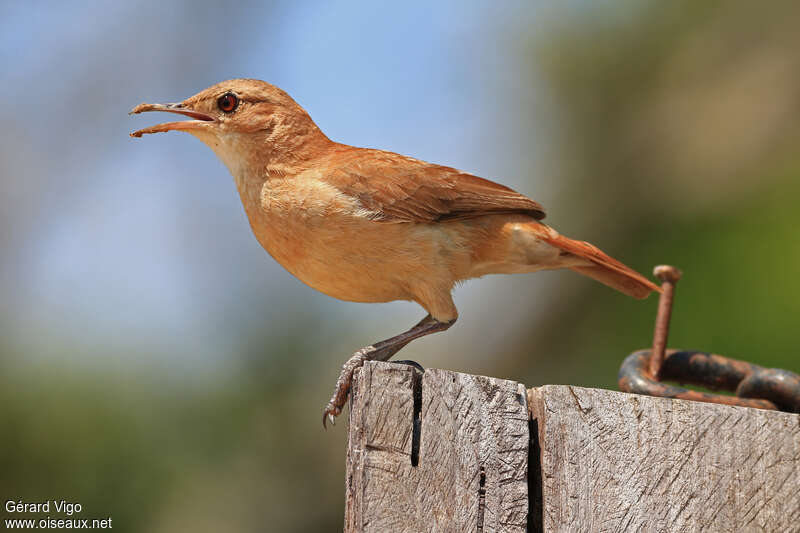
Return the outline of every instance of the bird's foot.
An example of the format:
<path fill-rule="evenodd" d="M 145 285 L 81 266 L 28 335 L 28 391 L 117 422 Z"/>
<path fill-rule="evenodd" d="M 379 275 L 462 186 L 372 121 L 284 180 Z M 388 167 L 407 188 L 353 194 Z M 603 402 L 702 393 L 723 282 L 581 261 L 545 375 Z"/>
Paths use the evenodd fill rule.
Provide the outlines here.
<path fill-rule="evenodd" d="M 358 351 L 349 359 L 344 364 L 336 384 L 335 390 L 323 413 L 322 423 L 325 429 L 328 421 L 335 425 L 335 418 L 340 414 L 347 400 L 350 390 L 354 371 L 362 366 L 365 361 L 372 360 L 386 361 L 410 342 L 415 339 L 429 334 L 448 329 L 455 321 L 441 322 L 428 315 L 408 331 L 366 347 Z M 408 361 L 404 363 L 415 366 L 424 372 L 423 368 L 415 362 Z"/>
<path fill-rule="evenodd" d="M 395 361 L 391 361 L 391 363 L 396 364 L 405 365 L 413 367 L 423 373 L 425 372 L 425 370 L 423 366 L 417 362 L 412 360 L 399 360 Z"/>
<path fill-rule="evenodd" d="M 323 412 L 322 422 L 325 429 L 327 429 L 327 423 L 335 424 L 336 417 L 340 415 L 344 406 L 347 401 L 352 383 L 352 380 L 355 370 L 362 367 L 365 361 L 379 359 L 383 351 L 372 346 L 368 346 L 357 352 L 343 365 L 342 370 L 336 384 L 335 391 Z M 410 360 L 399 360 L 392 363 L 411 366 L 424 373 L 425 369 L 417 362 Z"/>
<path fill-rule="evenodd" d="M 327 423 L 335 424 L 335 418 L 340 414 L 347 400 L 352 383 L 353 373 L 364 364 L 367 360 L 374 359 L 377 351 L 373 346 L 368 346 L 358 351 L 349 359 L 344 364 L 337 380 L 334 392 L 331 398 L 323 412 L 322 422 L 325 429 L 327 429 Z"/>

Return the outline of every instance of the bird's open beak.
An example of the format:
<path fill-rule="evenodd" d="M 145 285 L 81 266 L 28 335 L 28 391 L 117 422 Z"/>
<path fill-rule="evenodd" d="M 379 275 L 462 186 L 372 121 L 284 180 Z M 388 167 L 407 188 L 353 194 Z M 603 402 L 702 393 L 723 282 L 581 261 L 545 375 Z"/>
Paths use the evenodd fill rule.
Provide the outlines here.
<path fill-rule="evenodd" d="M 139 130 L 130 134 L 131 137 L 140 137 L 145 134 L 164 132 L 175 130 L 180 131 L 187 131 L 204 127 L 216 120 L 214 117 L 185 107 L 182 103 L 164 104 L 148 104 L 144 103 L 137 106 L 129 112 L 129 115 L 152 111 L 158 111 L 174 113 L 189 117 L 195 120 L 169 122 L 160 124 Z"/>

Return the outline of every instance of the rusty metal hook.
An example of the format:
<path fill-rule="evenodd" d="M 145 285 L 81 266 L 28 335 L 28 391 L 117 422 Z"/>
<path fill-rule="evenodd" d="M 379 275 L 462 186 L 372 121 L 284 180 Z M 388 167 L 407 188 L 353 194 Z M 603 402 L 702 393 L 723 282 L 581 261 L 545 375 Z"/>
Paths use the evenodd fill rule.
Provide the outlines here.
<path fill-rule="evenodd" d="M 705 352 L 670 350 L 666 349 L 675 285 L 682 275 L 676 267 L 661 265 L 655 268 L 654 275 L 662 281 L 662 290 L 655 326 L 653 349 L 634 352 L 625 359 L 620 369 L 618 377 L 619 388 L 626 392 L 673 398 L 800 413 L 800 375 L 786 370 L 765 368 L 751 363 Z M 710 389 L 734 392 L 736 396 L 707 393 L 665 384 L 660 380 L 666 380 L 703 386 Z"/>

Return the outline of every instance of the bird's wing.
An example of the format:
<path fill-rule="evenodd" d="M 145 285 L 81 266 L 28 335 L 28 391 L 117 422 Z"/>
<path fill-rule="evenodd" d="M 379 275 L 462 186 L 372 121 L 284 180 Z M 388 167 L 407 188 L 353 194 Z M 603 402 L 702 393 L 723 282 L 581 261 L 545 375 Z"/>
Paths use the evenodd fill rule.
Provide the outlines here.
<path fill-rule="evenodd" d="M 545 218 L 544 209 L 536 202 L 500 184 L 448 167 L 428 163 L 394 153 L 368 149 L 346 147 L 337 151 L 332 158 L 322 179 L 344 194 L 356 199 L 363 208 L 376 214 L 376 220 L 391 222 L 430 222 L 468 219 L 491 214 L 526 214 L 538 220 Z"/>

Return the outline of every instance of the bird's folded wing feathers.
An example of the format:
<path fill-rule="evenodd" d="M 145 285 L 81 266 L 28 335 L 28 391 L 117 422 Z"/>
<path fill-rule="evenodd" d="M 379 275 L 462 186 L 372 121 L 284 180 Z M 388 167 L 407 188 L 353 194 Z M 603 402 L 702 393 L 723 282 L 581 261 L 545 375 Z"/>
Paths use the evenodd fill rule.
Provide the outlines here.
<path fill-rule="evenodd" d="M 337 151 L 322 179 L 343 193 L 357 200 L 364 209 L 376 213 L 376 220 L 390 222 L 431 222 L 468 219 L 491 214 L 526 214 L 540 221 L 546 214 L 538 203 L 500 184 L 448 167 L 428 163 L 397 154 L 376 150 L 352 149 Z"/>

